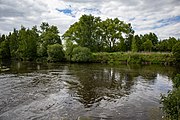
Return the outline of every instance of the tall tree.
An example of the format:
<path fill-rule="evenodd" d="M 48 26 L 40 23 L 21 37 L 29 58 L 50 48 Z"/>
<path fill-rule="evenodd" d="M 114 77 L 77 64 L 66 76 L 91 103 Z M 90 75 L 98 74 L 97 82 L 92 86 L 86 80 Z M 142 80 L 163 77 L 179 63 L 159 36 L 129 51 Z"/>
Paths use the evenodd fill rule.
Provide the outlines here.
<path fill-rule="evenodd" d="M 156 34 L 151 32 L 148 34 L 148 38 L 151 42 L 152 41 L 153 46 L 155 46 L 158 42 L 158 38 Z"/>
<path fill-rule="evenodd" d="M 40 40 L 38 44 L 38 53 L 39 57 L 46 57 L 48 56 L 47 51 L 47 47 L 48 45 L 52 45 L 57 43 L 61 45 L 62 44 L 59 34 L 58 28 L 55 26 L 54 25 L 50 26 L 48 25 L 50 24 L 46 23 L 43 22 L 40 27 L 41 27 L 41 31 Z"/>
<path fill-rule="evenodd" d="M 6 36 L 3 34 L 1 38 L 0 47 L 0 58 L 3 59 L 10 59 L 11 55 L 10 54 L 9 41 L 9 40 L 8 36 Z"/>
<path fill-rule="evenodd" d="M 95 51 L 94 52 L 98 51 L 98 46 L 100 46 L 100 34 L 99 36 L 100 32 L 98 28 L 98 25 L 101 20 L 99 17 L 95 17 L 91 15 L 83 15 L 79 20 L 79 21 L 70 26 L 70 27 L 65 33 L 63 36 L 64 39 L 69 41 L 69 40 L 73 42 L 74 42 L 80 46 L 85 47 L 87 47 L 91 49 L 91 51 Z"/>
<path fill-rule="evenodd" d="M 131 48 L 132 52 L 137 52 L 138 50 L 138 49 L 135 37 L 133 37 L 132 43 L 131 47 L 133 48 Z"/>
<path fill-rule="evenodd" d="M 172 49 L 174 45 L 179 41 L 175 39 L 177 38 L 171 37 L 167 38 L 169 39 L 165 39 L 161 41 L 160 40 L 158 44 L 156 44 L 156 50 L 159 51 L 168 52 L 172 52 Z"/>
<path fill-rule="evenodd" d="M 134 34 L 134 32 L 131 26 L 131 24 L 127 24 L 122 21 L 121 21 L 117 18 L 113 19 L 107 19 L 104 21 L 102 21 L 102 27 L 101 25 L 103 35 L 102 36 L 104 40 L 105 46 L 107 49 L 108 47 L 108 51 L 112 52 L 120 50 L 118 51 L 126 51 L 127 47 L 126 49 L 126 42 L 127 44 L 131 44 L 132 43 L 128 43 L 130 39 L 130 36 Z M 128 47 L 130 47 L 129 45 Z M 117 48 L 118 46 L 118 50 Z"/>
<path fill-rule="evenodd" d="M 10 44 L 9 48 L 10 46 L 11 55 L 14 59 L 16 57 L 19 44 L 18 41 L 18 30 L 14 29 L 12 34 L 9 35 Z"/>
<path fill-rule="evenodd" d="M 6 37 L 4 33 L 0 38 L 0 43 L 4 41 L 5 41 Z"/>
<path fill-rule="evenodd" d="M 34 29 L 30 30 L 32 29 L 26 29 L 25 27 L 21 27 L 21 29 L 19 31 L 19 35 L 18 39 L 19 43 L 18 52 L 17 50 L 19 57 L 20 58 L 26 60 L 32 60 L 36 58 L 37 56 L 37 48 L 38 34 Z"/>
<path fill-rule="evenodd" d="M 111 52 L 119 50 L 124 51 L 126 50 L 125 41 L 130 35 L 130 33 L 134 33 L 130 24 L 127 24 L 117 18 L 113 19 L 107 19 L 104 21 L 100 21 L 102 20 L 98 17 L 95 17 L 91 15 L 83 15 L 79 20 L 79 21 L 75 23 L 67 30 L 63 36 L 64 39 L 66 40 L 70 40 L 74 42 L 78 45 L 82 47 L 87 47 L 92 51 L 94 52 L 107 51 Z"/>

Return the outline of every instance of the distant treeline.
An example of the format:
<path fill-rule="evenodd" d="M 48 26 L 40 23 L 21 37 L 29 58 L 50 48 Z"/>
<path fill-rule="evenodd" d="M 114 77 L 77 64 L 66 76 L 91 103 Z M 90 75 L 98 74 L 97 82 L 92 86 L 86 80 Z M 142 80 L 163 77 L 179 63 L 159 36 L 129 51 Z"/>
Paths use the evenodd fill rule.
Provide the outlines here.
<path fill-rule="evenodd" d="M 173 49 L 178 61 L 179 59 L 179 52 L 180 40 L 173 37 L 169 37 L 168 39 L 163 40 L 159 40 L 155 33 L 150 33 L 142 35 L 134 35 L 135 32 L 132 28 L 131 24 L 121 21 L 117 18 L 113 19 L 106 18 L 108 19 L 102 21 L 100 17 L 95 17 L 91 15 L 83 15 L 79 20 L 72 25 L 70 27 L 61 37 L 57 27 L 58 26 L 50 25 L 44 21 L 40 26 L 40 31 L 36 25 L 31 28 L 26 28 L 22 25 L 20 30 L 15 29 L 7 35 L 0 35 L 0 59 L 7 59 L 30 60 L 37 60 L 60 61 L 85 61 L 83 62 L 89 61 L 92 56 L 92 53 L 105 52 L 125 52 L 129 51 L 136 52 L 142 52 L 144 51 L 149 52 L 153 51 L 154 52 L 173 52 Z M 62 40 L 64 40 L 64 44 L 62 46 Z"/>

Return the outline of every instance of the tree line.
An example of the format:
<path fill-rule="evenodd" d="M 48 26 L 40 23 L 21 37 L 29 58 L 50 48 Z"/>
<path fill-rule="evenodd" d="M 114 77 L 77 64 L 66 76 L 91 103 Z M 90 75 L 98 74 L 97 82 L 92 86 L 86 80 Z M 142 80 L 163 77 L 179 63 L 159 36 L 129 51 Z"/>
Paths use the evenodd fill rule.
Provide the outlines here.
<path fill-rule="evenodd" d="M 15 29 L 7 35 L 4 34 L 0 35 L 0 59 L 14 59 L 29 60 L 46 59 L 46 58 L 50 61 L 59 61 L 64 60 L 75 61 L 79 61 L 76 59 L 88 59 L 87 55 L 90 56 L 91 52 L 120 52 L 118 51 L 127 52 L 125 51 L 140 52 L 145 51 L 152 52 L 150 51 L 159 52 L 172 52 L 175 45 L 179 43 L 179 39 L 173 38 L 175 37 L 170 37 L 164 40 L 160 40 L 155 33 L 149 33 L 142 35 L 135 35 L 135 31 L 132 28 L 131 24 L 123 22 L 117 18 L 113 19 L 108 18 L 102 21 L 100 17 L 95 17 L 91 15 L 82 15 L 78 22 L 76 22 L 70 26 L 68 30 L 60 37 L 59 32 L 57 26 L 47 24 L 49 23 L 44 22 L 39 26 L 40 30 L 36 25 L 31 28 L 26 28 L 23 26 L 21 26 L 20 30 Z M 64 40 L 64 45 L 62 45 L 62 40 Z"/>
<path fill-rule="evenodd" d="M 60 38 L 59 33 L 57 26 L 52 25 L 51 27 L 48 23 L 43 22 L 40 26 L 40 30 L 37 29 L 37 26 L 34 26 L 30 29 L 23 26 L 21 26 L 20 30 L 18 30 L 14 29 L 12 33 L 10 31 L 9 35 L 4 35 L 4 34 L 0 36 L 0 58 L 3 59 L 9 59 L 9 58 L 25 60 L 34 60 L 38 58 L 44 58 L 53 56 L 52 51 L 52 47 L 54 48 L 58 47 L 61 48 L 61 51 L 57 51 L 62 53 L 62 42 Z"/>

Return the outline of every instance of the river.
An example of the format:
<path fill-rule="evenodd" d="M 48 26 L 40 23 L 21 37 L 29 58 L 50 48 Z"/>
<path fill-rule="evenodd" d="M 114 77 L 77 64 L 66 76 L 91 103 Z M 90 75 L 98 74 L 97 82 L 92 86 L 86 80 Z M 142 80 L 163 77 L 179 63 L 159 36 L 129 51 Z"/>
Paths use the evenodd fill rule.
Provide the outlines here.
<path fill-rule="evenodd" d="M 48 63 L 48 64 L 28 62 L 14 62 L 5 65 L 4 69 L 0 73 L 0 120 L 160 120 L 163 115 L 161 109 L 160 98 L 161 94 L 167 94 L 172 88 L 172 77 L 177 73 L 177 69 L 173 67 L 153 65 L 142 66 L 138 65 L 118 65 L 96 64 L 78 64 L 56 63 Z"/>

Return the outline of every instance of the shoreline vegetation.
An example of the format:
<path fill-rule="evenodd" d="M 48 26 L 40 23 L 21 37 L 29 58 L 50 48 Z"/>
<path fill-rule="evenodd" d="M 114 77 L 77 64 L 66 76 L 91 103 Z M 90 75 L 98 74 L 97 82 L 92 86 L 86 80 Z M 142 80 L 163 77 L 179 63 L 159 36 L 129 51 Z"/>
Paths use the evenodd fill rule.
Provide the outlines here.
<path fill-rule="evenodd" d="M 148 64 L 146 65 L 152 64 L 169 65 L 173 65 L 175 60 L 172 53 L 168 53 L 152 52 L 144 52 L 140 53 L 136 52 L 116 52 L 114 53 L 94 53 L 93 55 L 92 62 L 100 63 L 104 63 L 121 64 Z"/>
<path fill-rule="evenodd" d="M 78 62 L 99 63 L 122 64 L 153 64 L 174 65 L 180 63 L 180 40 L 173 37 L 170 37 L 167 39 L 160 40 L 155 33 L 149 33 L 142 35 L 136 35 L 130 23 L 126 23 L 122 21 L 117 18 L 113 19 L 108 18 L 102 21 L 100 17 L 95 17 L 91 15 L 82 15 L 78 21 L 71 25 L 67 31 L 61 36 L 59 34 L 58 26 L 50 25 L 44 21 L 39 27 L 35 26 L 31 28 L 26 28 L 23 26 L 21 26 L 20 30 L 15 29 L 7 35 L 3 34 L 0 34 L 0 60 L 7 60 L 34 61 L 61 62 Z"/>

